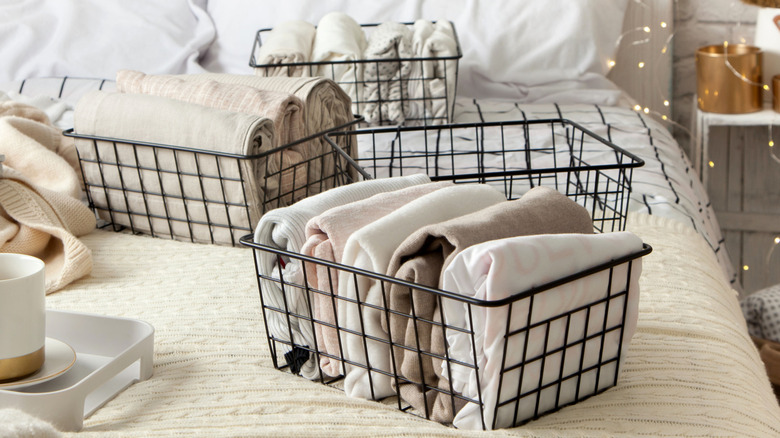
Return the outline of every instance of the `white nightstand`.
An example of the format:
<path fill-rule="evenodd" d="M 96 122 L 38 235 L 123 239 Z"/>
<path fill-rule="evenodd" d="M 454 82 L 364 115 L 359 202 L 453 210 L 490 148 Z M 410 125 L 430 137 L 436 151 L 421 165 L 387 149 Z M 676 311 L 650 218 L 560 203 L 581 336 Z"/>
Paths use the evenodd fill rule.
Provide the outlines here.
<path fill-rule="evenodd" d="M 694 122 L 692 144 L 692 159 L 708 193 L 725 238 L 725 243 L 734 264 L 741 275 L 740 279 L 746 294 L 780 281 L 780 247 L 770 254 L 770 250 L 776 245 L 775 238 L 780 237 L 780 163 L 773 159 L 771 152 L 780 158 L 780 114 L 768 107 L 761 111 L 747 114 L 720 114 L 704 112 L 694 107 Z M 769 143 L 771 138 L 778 144 L 771 149 Z"/>

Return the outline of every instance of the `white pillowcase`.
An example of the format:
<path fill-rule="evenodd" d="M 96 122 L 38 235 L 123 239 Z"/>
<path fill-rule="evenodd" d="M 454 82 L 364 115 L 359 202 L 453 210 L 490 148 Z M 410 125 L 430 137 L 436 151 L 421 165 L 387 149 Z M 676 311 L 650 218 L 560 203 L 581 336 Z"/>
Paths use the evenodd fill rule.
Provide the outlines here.
<path fill-rule="evenodd" d="M 33 77 L 66 76 L 95 77 L 113 79 L 118 69 L 131 69 L 152 73 L 183 73 L 204 71 L 197 61 L 215 37 L 214 25 L 205 10 L 206 0 L 134 0 L 130 1 L 80 0 L 5 0 L 0 3 L 0 51 L 2 58 L 0 65 L 0 83 Z"/>
<path fill-rule="evenodd" d="M 358 0 L 287 0 L 272 7 L 263 7 L 251 0 L 210 1 L 207 8 L 217 28 L 218 40 L 205 55 L 204 66 L 211 70 L 236 73 L 250 73 L 249 58 L 256 31 L 262 28 L 271 28 L 285 20 L 300 19 L 316 24 L 322 16 L 331 11 L 343 11 L 360 23 L 379 23 L 387 21 L 413 22 L 417 17 L 432 20 L 446 19 L 454 22 L 464 57 L 460 60 L 458 92 L 460 96 L 529 100 L 530 87 L 549 86 L 554 83 L 585 80 L 592 84 L 605 76 L 608 70 L 608 60 L 614 57 L 629 0 L 377 0 L 369 2 Z"/>

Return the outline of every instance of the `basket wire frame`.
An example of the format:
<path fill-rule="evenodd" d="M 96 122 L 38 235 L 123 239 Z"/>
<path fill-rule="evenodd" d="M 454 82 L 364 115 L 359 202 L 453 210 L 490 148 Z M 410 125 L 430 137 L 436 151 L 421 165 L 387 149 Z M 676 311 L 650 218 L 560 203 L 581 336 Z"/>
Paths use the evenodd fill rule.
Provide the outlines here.
<path fill-rule="evenodd" d="M 88 203 L 98 218 L 101 227 L 110 227 L 115 231 L 129 230 L 132 234 L 148 234 L 155 237 L 195 242 L 238 246 L 240 237 L 251 232 L 262 214 L 269 210 L 288 205 L 329 188 L 354 182 L 359 173 L 353 166 L 348 145 L 334 146 L 332 142 L 322 142 L 324 150 L 303 160 L 288 160 L 288 151 L 294 146 L 322 140 L 322 134 L 316 134 L 256 155 L 241 155 L 177 146 L 79 134 L 68 128 L 63 134 L 76 139 L 80 168 Z M 332 129 L 351 130 L 359 119 Z M 260 174 L 256 180 L 250 178 L 250 173 Z M 260 185 L 260 189 L 251 186 L 250 180 Z"/>
<path fill-rule="evenodd" d="M 485 412 L 481 412 L 482 429 L 496 429 L 499 410 L 510 409 L 513 413 L 512 425 L 517 426 L 604 391 L 616 384 L 619 372 L 618 363 L 622 353 L 619 342 L 616 351 L 606 355 L 604 348 L 605 340 L 612 334 L 622 340 L 625 322 L 628 294 L 637 292 L 629 290 L 628 281 L 635 260 L 650 253 L 653 249 L 646 244 L 640 251 L 519 293 L 503 300 L 487 301 L 413 283 L 373 272 L 255 243 L 251 234 L 241 238 L 241 243 L 258 251 L 272 252 L 283 262 L 277 266 L 296 261 L 303 267 L 304 279 L 301 284 L 286 282 L 280 269 L 275 275 L 258 274 L 257 279 L 267 338 L 274 368 L 299 374 L 300 361 L 312 355 L 318 360 L 327 357 L 340 363 L 341 375 L 332 377 L 319 370 L 319 380 L 324 384 L 341 388 L 349 367 L 367 370 L 373 399 L 373 376 L 386 376 L 393 379 L 396 386 L 406 383 L 421 386 L 425 402 L 423 411 L 416 410 L 399 396 L 388 397 L 383 402 L 395 404 L 398 409 L 427 419 L 434 419 L 428 408 L 431 391 L 444 396 L 454 413 L 457 406 L 470 403 L 486 409 L 479 378 L 474 329 L 468 329 L 477 309 L 508 308 L 508 321 L 524 318 L 525 325 L 513 330 L 506 324 L 500 379 L 513 372 L 522 372 L 531 365 L 544 362 L 553 356 L 562 355 L 561 363 L 565 363 L 565 355 L 579 349 L 579 360 L 583 361 L 586 345 L 596 344 L 600 350 L 597 361 L 567 374 L 561 366 L 556 378 L 545 383 L 540 379 L 547 374 L 539 373 L 539 383 L 529 390 L 516 392 L 495 404 L 491 424 L 485 423 Z M 342 326 L 337 313 L 335 322 L 314 318 L 311 311 L 314 293 L 325 296 L 336 306 L 339 300 L 357 308 L 362 319 L 364 312 L 371 310 L 380 312 L 388 325 L 390 316 L 406 318 L 414 322 L 416 346 L 393 342 L 391 331 L 386 338 L 366 334 L 364 328 L 353 330 Z M 531 323 L 534 298 L 555 288 L 599 273 L 607 275 L 605 297 L 564 312 L 547 320 Z M 395 354 L 398 348 L 418 354 L 421 369 L 424 358 L 432 358 L 441 361 L 451 374 L 455 365 L 475 371 L 478 394 L 477 398 L 468 398 L 451 387 L 440 388 L 433 382 L 412 380 L 400 373 Z M 313 346 L 301 345 L 273 335 L 268 326 L 269 313 L 275 313 L 286 319 L 289 339 L 293 339 L 292 328 L 295 324 L 319 325 L 338 332 L 338 354 L 323 352 L 315 336 Z M 471 343 L 471 356 L 468 363 L 451 357 L 448 348 L 439 353 L 419 347 L 420 332 L 427 326 L 442 332 L 452 331 L 467 334 Z M 389 304 L 387 293 L 393 283 L 408 288 L 410 297 L 418 293 L 431 294 L 436 298 L 438 321 L 415 316 L 413 301 L 408 313 L 393 309 Z M 382 305 L 337 295 L 332 280 L 341 272 L 347 272 L 352 278 L 367 277 L 379 282 L 382 293 Z M 523 338 L 526 348 L 531 331 L 540 329 L 545 331 L 544 353 L 532 355 L 525 349 L 519 362 L 507 362 L 507 349 L 512 338 Z M 307 313 L 291 311 L 285 298 L 283 308 L 269 304 L 263 294 L 261 279 L 279 283 L 285 297 L 300 295 L 306 302 Z M 468 324 L 466 328 L 444 323 L 442 300 L 458 301 L 465 306 Z M 599 330 L 572 338 L 575 315 L 585 314 L 584 326 L 589 328 L 591 315 L 600 306 L 606 306 Z M 320 290 L 308 284 L 305 273 L 307 264 L 327 266 L 331 290 Z M 386 345 L 391 356 L 390 370 L 372 366 L 368 352 L 370 342 Z M 366 361 L 360 362 L 345 358 L 343 336 L 356 336 L 360 338 Z M 557 321 L 564 321 L 566 343 L 553 348 L 547 345 L 551 328 Z M 575 382 L 576 397 L 563 403 L 560 389 L 568 382 Z M 625 282 L 618 287 L 613 285 L 613 273 L 620 266 L 626 269 Z M 519 418 L 520 405 L 530 399 L 533 403 L 531 417 Z M 541 393 L 548 390 L 556 391 L 553 406 L 543 406 Z M 588 373 L 596 373 L 592 388 L 584 388 L 581 382 Z M 607 324 L 610 305 L 619 316 L 618 323 Z M 527 310 L 518 316 L 512 314 L 520 308 Z M 524 381 L 521 374 L 518 384 Z"/>
<path fill-rule="evenodd" d="M 639 293 L 628 288 L 635 261 L 653 250 L 647 245 L 634 253 L 496 301 L 481 300 L 317 258 L 256 243 L 250 234 L 240 240 L 246 246 L 276 255 L 278 269 L 273 273 L 256 272 L 267 337 L 274 367 L 298 374 L 302 363 L 313 356 L 318 366 L 318 381 L 341 389 L 349 369 L 365 369 L 373 399 L 375 378 L 391 378 L 396 388 L 408 383 L 422 390 L 422 409 L 397 395 L 383 400 L 403 411 L 440 422 L 430 405 L 438 400 L 454 412 L 466 405 L 478 406 L 482 430 L 519 425 L 601 392 L 617 384 L 629 295 Z M 417 127 L 393 127 L 359 130 L 350 135 L 334 132 L 325 136 L 329 141 L 341 143 L 359 151 L 358 158 L 345 158 L 356 165 L 364 180 L 425 172 L 433 180 L 490 184 L 503 191 L 508 199 L 517 199 L 530 188 L 542 185 L 553 187 L 589 209 L 597 232 L 624 231 L 633 169 L 644 164 L 641 159 L 569 120 L 548 120 Z M 500 392 L 490 404 L 482 391 L 473 323 L 475 313 L 492 309 L 507 311 L 502 360 L 499 375 Z M 572 285 L 576 281 L 597 278 L 604 283 L 604 296 L 540 321 L 532 321 L 534 302 L 547 292 Z M 435 361 L 451 376 L 455 368 L 470 370 L 476 377 L 477 397 L 468 397 L 454 388 L 450 380 L 442 387 L 420 372 L 419 379 L 401 373 L 398 352 L 415 354 L 421 371 L 425 363 Z M 469 338 L 471 358 L 453 356 L 448 345 L 440 352 L 421 344 L 421 333 L 439 331 L 445 340 L 448 333 L 459 333 Z M 305 325 L 337 332 L 338 350 L 324 351 L 316 335 L 311 346 L 293 343 L 293 328 Z M 381 302 L 363 301 L 358 290 L 355 298 L 338 295 L 335 278 L 347 278 L 356 288 L 360 278 L 368 278 L 380 285 Z M 463 306 L 467 325 L 463 326 L 446 323 L 443 303 L 456 302 Z M 413 330 L 413 342 L 396 342 L 393 336 L 391 318 L 403 318 Z M 408 310 L 394 309 L 387 296 L 391 286 L 403 286 L 411 303 Z M 359 329 L 345 327 L 335 310 L 340 303 L 358 310 Z M 379 314 L 387 328 L 387 337 L 366 333 L 364 320 L 370 313 Z M 437 306 L 433 319 L 418 315 L 415 310 L 415 297 L 432 296 Z M 308 282 L 307 266 L 325 268 L 329 285 L 321 290 Z M 334 321 L 313 317 L 315 296 L 325 297 L 333 310 Z M 366 361 L 347 359 L 343 342 L 350 337 L 358 337 Z M 390 353 L 389 369 L 371 363 L 370 345 L 383 345 Z M 282 306 L 270 304 L 261 283 L 270 281 L 278 284 L 284 297 Z M 304 275 L 300 284 L 284 279 L 283 265 L 298 262 Z M 270 331 L 269 318 L 280 317 L 286 322 L 286 340 Z M 539 372 L 538 381 L 528 387 L 529 369 L 554 366 L 561 361 L 552 378 L 546 371 Z M 339 364 L 340 376 L 328 376 L 318 365 L 324 357 Z M 544 333 L 541 352 L 529 342 L 532 333 Z M 511 345 L 524 345 L 519 360 L 511 360 Z M 585 362 L 585 351 L 595 348 L 597 361 Z M 293 311 L 289 303 L 298 298 L 306 305 Z M 552 334 L 563 332 L 563 343 L 556 343 Z M 504 393 L 504 389 L 516 381 L 516 388 Z M 538 143 L 540 131 L 547 142 Z M 574 361 L 574 369 L 564 368 Z"/>
<path fill-rule="evenodd" d="M 375 105 L 378 115 L 374 121 L 363 121 L 360 126 L 417 125 L 444 125 L 454 121 L 454 99 L 457 94 L 458 64 L 463 55 L 455 26 L 452 25 L 457 53 L 450 56 L 435 56 L 403 58 L 369 59 L 286 63 L 282 64 L 261 64 L 256 56 L 263 43 L 263 37 L 268 35 L 274 29 L 268 28 L 257 30 L 249 62 L 250 67 L 267 75 L 286 76 L 324 76 L 332 79 L 346 91 L 352 89 L 356 90 L 350 94 L 353 105 L 353 113 L 365 116 L 366 107 Z M 421 73 L 418 77 L 384 79 L 378 78 L 368 79 L 360 73 L 369 66 L 379 72 L 382 66 L 393 65 L 400 71 L 403 65 L 411 66 L 410 69 L 423 72 L 423 64 L 434 62 L 442 63 L 445 67 L 428 75 Z M 425 85 L 432 81 L 442 81 L 444 85 L 443 92 L 431 93 Z M 394 105 L 403 109 L 403 121 L 387 112 L 387 105 Z M 442 104 L 446 109 L 445 114 L 425 112 L 425 109 Z M 376 88 L 377 98 L 373 98 L 365 93 L 366 84 Z M 379 23 L 360 24 L 365 33 L 370 33 Z M 336 69 L 350 67 L 351 75 L 338 77 Z M 412 105 L 424 109 L 421 115 L 408 110 Z M 421 90 L 421 95 L 411 96 L 408 91 L 415 89 Z M 394 89 L 399 91 L 397 97 L 387 95 Z M 413 23 L 405 22 L 404 25 L 411 27 Z"/>
<path fill-rule="evenodd" d="M 357 130 L 348 140 L 336 132 L 326 135 L 326 139 L 333 142 L 348 143 L 359 152 L 355 164 L 363 170 L 364 177 L 379 178 L 425 173 L 434 181 L 451 181 L 455 183 L 475 183 L 490 184 L 505 194 L 508 200 L 516 199 L 533 187 L 544 186 L 554 188 L 588 209 L 598 232 L 624 231 L 634 169 L 645 165 L 642 159 L 576 123 L 566 119 L 545 119 L 539 120 L 462 124 L 420 127 L 381 127 Z"/>

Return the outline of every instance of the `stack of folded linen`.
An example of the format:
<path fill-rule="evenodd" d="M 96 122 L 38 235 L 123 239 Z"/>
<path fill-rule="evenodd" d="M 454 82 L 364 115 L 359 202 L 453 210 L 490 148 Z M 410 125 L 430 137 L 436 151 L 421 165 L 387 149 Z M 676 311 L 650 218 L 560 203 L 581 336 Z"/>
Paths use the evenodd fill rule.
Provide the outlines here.
<path fill-rule="evenodd" d="M 74 113 L 74 129 L 78 135 L 114 138 L 117 142 L 76 139 L 76 145 L 79 151 L 91 201 L 107 220 L 137 231 L 195 241 L 235 244 L 240 236 L 249 232 L 266 210 L 290 204 L 304 197 L 334 185 L 334 161 L 322 140 L 299 141 L 310 135 L 352 120 L 349 98 L 330 80 L 311 78 L 263 78 L 248 76 L 208 74 L 188 75 L 148 75 L 134 71 L 120 71 L 117 75 L 117 92 L 93 91 L 79 100 Z M 155 147 L 132 146 L 145 143 L 187 148 L 187 151 Z"/>
<path fill-rule="evenodd" d="M 454 105 L 457 64 L 453 59 L 460 52 L 451 22 L 443 20 L 434 23 L 423 19 L 418 20 L 411 26 L 395 22 L 387 22 L 375 27 L 368 36 L 354 19 L 341 12 L 332 12 L 322 17 L 316 28 L 310 23 L 299 20 L 283 22 L 269 32 L 253 56 L 256 75 L 264 76 L 320 76 L 332 79 L 344 89 L 353 101 L 353 113 L 363 115 L 369 124 L 441 124 L 449 121 Z"/>
<path fill-rule="evenodd" d="M 640 251 L 643 242 L 631 233 L 594 234 L 589 211 L 556 190 L 545 187 L 532 188 L 518 200 L 509 201 L 495 188 L 482 184 L 433 183 L 424 174 L 362 182 L 329 191 L 262 217 L 254 242 L 404 281 L 398 284 L 324 264 L 279 257 L 271 251 L 258 251 L 258 270 L 270 336 L 286 345 L 285 356 L 292 370 L 310 379 L 344 376 L 343 390 L 352 397 L 378 399 L 397 395 L 431 420 L 471 429 L 489 428 L 510 426 L 550 408 L 576 401 L 616 383 L 616 376 L 636 326 L 640 260 L 628 271 L 625 265 L 564 284 L 531 297 L 498 306 L 473 304 L 429 292 L 432 288 L 486 302 L 506 300 L 521 292 Z M 549 389 L 534 391 L 541 381 Z"/>

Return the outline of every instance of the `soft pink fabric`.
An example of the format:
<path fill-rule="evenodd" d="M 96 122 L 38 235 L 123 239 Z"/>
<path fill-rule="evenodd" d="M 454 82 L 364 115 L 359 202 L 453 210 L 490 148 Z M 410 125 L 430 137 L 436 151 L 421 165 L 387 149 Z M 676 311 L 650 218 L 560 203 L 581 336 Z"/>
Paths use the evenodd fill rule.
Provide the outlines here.
<path fill-rule="evenodd" d="M 313 218 L 307 223 L 306 230 L 307 239 L 301 249 L 301 253 L 337 263 L 341 262 L 344 246 L 350 235 L 355 231 L 423 195 L 453 184 L 448 182 L 417 185 L 399 190 L 378 194 L 364 200 L 354 202 L 328 210 L 322 214 Z M 309 263 L 305 265 L 308 284 L 325 294 L 315 293 L 312 298 L 314 319 L 335 325 L 336 320 L 335 309 L 336 303 L 333 295 L 338 293 L 338 273 L 323 265 Z M 315 333 L 320 351 L 335 356 L 339 356 L 338 334 L 335 329 L 321 324 L 315 324 Z M 340 362 L 323 355 L 320 359 L 320 366 L 323 372 L 330 376 L 337 376 L 341 374 L 339 367 Z"/>

